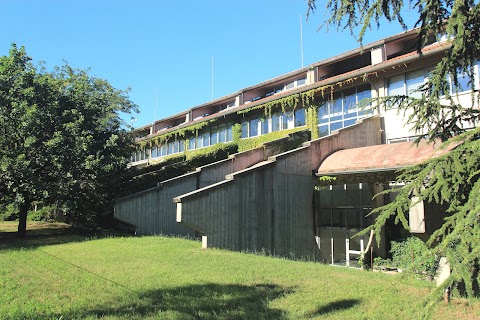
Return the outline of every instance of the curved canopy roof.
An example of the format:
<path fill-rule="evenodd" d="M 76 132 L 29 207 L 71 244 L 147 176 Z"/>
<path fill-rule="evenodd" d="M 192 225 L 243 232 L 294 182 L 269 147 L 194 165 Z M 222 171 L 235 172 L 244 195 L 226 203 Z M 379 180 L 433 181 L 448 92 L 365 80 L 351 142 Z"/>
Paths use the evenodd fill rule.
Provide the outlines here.
<path fill-rule="evenodd" d="M 365 179 L 366 174 L 385 172 L 393 172 L 402 168 L 420 163 L 431 158 L 440 156 L 452 149 L 455 145 L 445 148 L 439 149 L 440 143 L 428 143 L 423 141 L 416 145 L 412 142 L 405 142 L 379 145 L 341 150 L 333 153 L 322 162 L 316 174 L 318 176 L 360 175 Z"/>

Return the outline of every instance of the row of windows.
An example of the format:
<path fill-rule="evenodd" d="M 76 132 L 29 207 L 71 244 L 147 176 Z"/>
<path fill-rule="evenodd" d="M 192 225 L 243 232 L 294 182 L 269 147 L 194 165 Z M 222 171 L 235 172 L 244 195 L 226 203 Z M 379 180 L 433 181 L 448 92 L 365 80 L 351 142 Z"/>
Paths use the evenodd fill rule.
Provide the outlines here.
<path fill-rule="evenodd" d="M 269 133 L 293 128 L 303 126 L 305 125 L 305 111 L 303 108 L 291 112 L 291 113 L 284 114 L 279 112 L 272 114 L 270 118 L 264 119 L 257 117 L 253 117 L 249 119 L 242 121 L 241 125 L 242 129 L 241 136 L 243 138 L 255 137 L 261 135 Z"/>
<path fill-rule="evenodd" d="M 357 106 L 362 105 L 362 100 L 371 98 L 371 93 L 369 85 L 354 88 L 335 93 L 333 100 L 327 101 L 317 109 L 319 133 L 321 137 L 329 135 L 333 131 L 355 124 L 356 121 L 371 114 L 371 110 L 365 109 Z M 274 113 L 268 119 L 263 119 L 259 116 L 246 119 L 241 123 L 241 137 L 244 138 L 254 137 L 265 134 L 298 127 L 306 125 L 306 118 L 305 109 L 301 108 L 286 114 L 280 112 Z M 188 141 L 188 150 L 193 150 L 213 145 L 217 143 L 228 142 L 233 141 L 232 124 L 222 124 L 200 131 L 197 137 L 191 137 Z M 184 152 L 185 144 L 185 140 L 176 140 L 158 147 L 151 148 L 151 158 L 162 157 L 168 155 Z M 132 162 L 140 161 L 148 159 L 148 151 L 140 151 L 132 156 Z"/>
<path fill-rule="evenodd" d="M 228 142 L 233 141 L 232 126 L 231 124 L 222 124 L 220 125 L 211 127 L 202 131 L 195 137 L 190 138 L 188 141 L 188 149 L 193 150 L 224 142 Z M 181 153 L 185 151 L 185 140 L 180 139 L 178 140 L 171 141 L 160 146 L 156 146 L 149 150 L 141 150 L 132 155 L 131 160 L 133 162 L 147 160 L 149 157 L 149 152 L 151 158 L 155 158 Z"/>
<path fill-rule="evenodd" d="M 192 150 L 210 146 L 219 143 L 229 142 L 233 141 L 232 124 L 221 124 L 223 125 L 215 126 L 211 127 L 200 132 L 197 137 L 193 137 L 189 139 L 188 144 L 189 142 L 189 150 Z"/>
<path fill-rule="evenodd" d="M 327 136 L 333 131 L 352 125 L 358 120 L 372 114 L 372 110 L 368 106 L 369 100 L 371 97 L 371 90 L 369 86 L 361 86 L 334 93 L 334 99 L 329 101 L 325 101 L 317 110 L 319 133 L 320 137 Z"/>
<path fill-rule="evenodd" d="M 430 75 L 430 70 L 424 68 L 393 76 L 386 81 L 387 91 L 387 96 L 400 95 L 407 95 L 414 98 L 420 98 L 422 93 L 417 91 L 428 79 Z M 454 87 L 452 77 L 448 78 L 450 86 L 450 94 L 456 94 L 471 90 L 473 85 L 477 87 L 478 80 L 470 79 L 469 75 L 462 71 L 457 72 L 458 85 Z M 478 63 L 474 68 L 474 77 L 478 77 Z"/>

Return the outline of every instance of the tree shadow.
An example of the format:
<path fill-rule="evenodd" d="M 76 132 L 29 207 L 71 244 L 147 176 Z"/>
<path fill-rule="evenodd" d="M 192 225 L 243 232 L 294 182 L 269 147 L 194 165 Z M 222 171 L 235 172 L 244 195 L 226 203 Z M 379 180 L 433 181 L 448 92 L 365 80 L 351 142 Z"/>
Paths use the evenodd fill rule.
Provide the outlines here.
<path fill-rule="evenodd" d="M 27 236 L 24 238 L 19 238 L 16 232 L 8 231 L 6 232 L 0 231 L 0 250 L 25 249 L 34 249 L 41 246 L 60 244 L 75 242 L 80 242 L 88 240 L 114 236 L 131 236 L 131 234 L 121 233 L 116 233 L 115 231 L 100 229 L 97 230 L 72 227 L 64 224 L 60 225 L 51 223 L 47 223 L 39 227 L 31 229 L 27 228 Z"/>
<path fill-rule="evenodd" d="M 116 307 L 106 306 L 92 310 L 82 310 L 70 315 L 59 315 L 67 318 L 84 317 L 91 317 L 95 318 L 106 317 L 136 318 L 141 319 L 147 317 L 171 317 L 183 319 L 287 319 L 283 311 L 269 307 L 269 302 L 292 292 L 271 284 L 260 284 L 248 286 L 244 285 L 198 284 L 168 289 L 158 289 L 137 294 L 126 303 Z"/>
<path fill-rule="evenodd" d="M 334 301 L 327 304 L 321 307 L 316 311 L 311 314 L 311 316 L 319 316 L 338 311 L 346 310 L 355 306 L 361 302 L 361 300 L 357 299 L 344 299 L 342 300 Z"/>

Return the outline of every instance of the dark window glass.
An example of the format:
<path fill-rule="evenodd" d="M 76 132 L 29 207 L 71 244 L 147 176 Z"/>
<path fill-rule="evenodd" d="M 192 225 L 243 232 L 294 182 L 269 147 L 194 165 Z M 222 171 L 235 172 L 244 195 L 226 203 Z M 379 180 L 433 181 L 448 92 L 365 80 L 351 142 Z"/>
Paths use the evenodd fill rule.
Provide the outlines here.
<path fill-rule="evenodd" d="M 319 136 L 321 137 L 328 136 L 329 134 L 329 126 L 327 125 L 321 125 L 323 126 L 319 126 Z"/>
<path fill-rule="evenodd" d="M 251 119 L 249 123 L 249 136 L 252 137 L 257 136 L 258 134 L 258 127 L 259 119 L 257 118 L 253 118 L 255 119 Z"/>
<path fill-rule="evenodd" d="M 305 119 L 305 111 L 304 109 L 300 109 L 295 111 L 295 127 L 303 126 L 306 124 Z"/>
<path fill-rule="evenodd" d="M 280 114 L 278 113 L 274 114 L 272 114 L 272 132 L 279 131 L 280 131 Z"/>
<path fill-rule="evenodd" d="M 248 122 L 242 122 L 241 127 L 242 127 L 241 138 L 248 138 Z"/>

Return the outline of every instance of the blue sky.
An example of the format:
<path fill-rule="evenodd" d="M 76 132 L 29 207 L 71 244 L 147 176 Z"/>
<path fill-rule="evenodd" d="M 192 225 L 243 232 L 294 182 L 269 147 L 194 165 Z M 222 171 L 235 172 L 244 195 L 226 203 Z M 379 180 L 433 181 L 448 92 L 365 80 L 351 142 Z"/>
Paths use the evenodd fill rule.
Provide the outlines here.
<path fill-rule="evenodd" d="M 7 55 L 12 42 L 24 46 L 34 62 L 45 61 L 48 69 L 67 61 L 72 67 L 85 69 L 90 68 L 91 75 L 106 79 L 114 86 L 120 89 L 131 88 L 130 99 L 139 105 L 141 111 L 133 125 L 139 127 L 165 117 L 210 101 L 212 96 L 212 57 L 214 61 L 213 84 L 213 99 L 217 98 L 302 67 L 300 36 L 300 21 L 302 21 L 303 47 L 303 62 L 305 66 L 360 46 L 348 32 L 317 30 L 323 20 L 322 1 L 318 1 L 318 11 L 306 21 L 307 3 L 303 0 L 215 0 L 137 1 L 110 0 L 82 1 L 40 0 L 0 0 L 1 9 L 0 30 L 0 55 Z M 372 30 L 364 40 L 365 44 L 403 31 L 398 24 L 383 24 L 380 30 Z"/>

